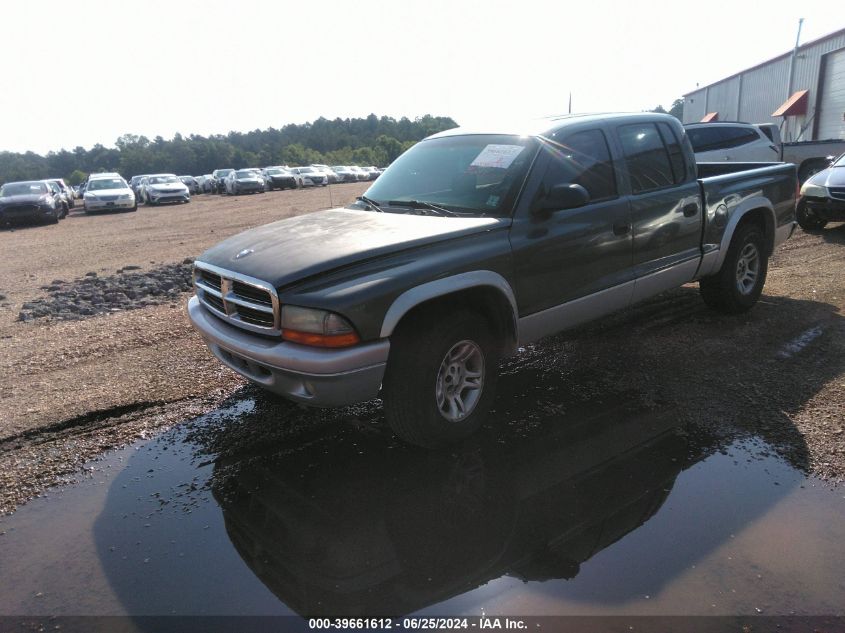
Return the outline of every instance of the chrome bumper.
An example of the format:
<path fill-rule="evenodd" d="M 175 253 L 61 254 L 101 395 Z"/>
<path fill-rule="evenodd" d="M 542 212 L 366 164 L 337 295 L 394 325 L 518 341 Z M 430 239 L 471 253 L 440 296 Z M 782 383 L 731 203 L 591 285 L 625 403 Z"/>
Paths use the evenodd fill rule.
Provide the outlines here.
<path fill-rule="evenodd" d="M 188 315 L 194 327 L 199 331 L 212 353 L 225 365 L 251 381 L 268 390 L 293 400 L 314 406 L 327 407 L 341 406 L 372 399 L 378 394 L 384 373 L 390 345 L 387 339 L 348 348 L 336 349 L 314 348 L 252 334 L 227 324 L 207 311 L 194 296 L 188 302 Z"/>

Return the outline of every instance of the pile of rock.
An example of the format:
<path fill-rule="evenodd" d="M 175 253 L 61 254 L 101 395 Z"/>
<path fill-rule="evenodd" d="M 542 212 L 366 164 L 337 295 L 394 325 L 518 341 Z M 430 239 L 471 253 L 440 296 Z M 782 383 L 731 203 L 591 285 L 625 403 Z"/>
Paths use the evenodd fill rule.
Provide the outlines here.
<path fill-rule="evenodd" d="M 117 274 L 103 277 L 94 272 L 89 272 L 83 277 L 70 282 L 58 279 L 41 288 L 49 293 L 47 297 L 24 303 L 18 317 L 19 321 L 28 321 L 38 318 L 48 317 L 60 320 L 74 320 L 116 311 L 136 309 L 151 305 L 173 302 L 184 292 L 190 291 L 192 287 L 191 275 L 193 259 L 187 259 L 179 264 L 164 265 L 143 273 L 129 273 L 129 271 L 139 270 L 141 266 L 129 265 L 117 270 Z"/>

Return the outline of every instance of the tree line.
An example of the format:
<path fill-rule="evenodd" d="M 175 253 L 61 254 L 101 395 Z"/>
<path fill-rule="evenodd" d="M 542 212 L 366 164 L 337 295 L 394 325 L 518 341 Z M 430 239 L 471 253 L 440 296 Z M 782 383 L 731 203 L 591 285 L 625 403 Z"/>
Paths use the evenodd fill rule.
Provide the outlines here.
<path fill-rule="evenodd" d="M 258 167 L 281 164 L 291 165 L 328 164 L 387 165 L 413 144 L 431 134 L 458 126 L 452 118 L 427 115 L 411 120 L 405 117 L 400 119 L 372 114 L 365 118 L 329 119 L 322 118 L 303 124 L 288 124 L 279 129 L 273 128 L 208 136 L 176 134 L 170 141 L 158 136 L 151 140 L 144 136 L 125 134 L 117 139 L 113 148 L 97 144 L 88 150 L 79 146 L 70 151 L 65 149 L 42 156 L 33 152 L 20 153 L 0 152 L 0 182 L 61 177 L 71 184 L 79 184 L 90 172 L 118 172 L 127 177 L 146 173 L 207 174 L 218 168 Z"/>

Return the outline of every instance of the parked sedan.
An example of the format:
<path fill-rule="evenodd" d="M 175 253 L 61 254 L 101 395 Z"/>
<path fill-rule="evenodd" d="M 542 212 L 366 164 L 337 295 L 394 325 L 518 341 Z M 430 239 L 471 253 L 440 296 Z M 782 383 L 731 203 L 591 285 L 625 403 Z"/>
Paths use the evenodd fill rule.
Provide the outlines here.
<path fill-rule="evenodd" d="M 83 201 L 85 213 L 90 213 L 94 211 L 115 210 L 137 211 L 137 203 L 135 195 L 127 182 L 121 177 L 108 176 L 89 179 Z"/>
<path fill-rule="evenodd" d="M 230 173 L 226 179 L 225 184 L 227 195 L 239 195 L 243 193 L 264 193 L 264 180 L 252 169 L 241 169 Z"/>
<path fill-rule="evenodd" d="M 188 189 L 190 194 L 192 195 L 200 193 L 200 187 L 198 181 L 193 177 L 189 175 L 178 176 L 180 180 Z"/>
<path fill-rule="evenodd" d="M 142 200 L 142 194 L 141 187 L 143 179 L 149 176 L 148 174 L 143 174 L 141 175 L 132 176 L 128 183 L 130 187 L 135 195 L 137 200 Z"/>
<path fill-rule="evenodd" d="M 45 181 L 24 181 L 7 183 L 0 187 L 0 222 L 5 223 L 22 220 L 39 220 L 51 223 L 57 223 L 62 216 L 64 207 L 61 202 L 61 196 L 56 194 Z"/>
<path fill-rule="evenodd" d="M 334 172 L 332 168 L 327 165 L 319 164 L 312 164 L 311 167 L 318 171 L 323 173 L 327 176 L 329 185 L 340 182 L 341 180 L 338 174 Z"/>
<path fill-rule="evenodd" d="M 340 182 L 357 182 L 358 178 L 357 173 L 347 166 L 332 166 L 333 172 L 337 174 Z"/>
<path fill-rule="evenodd" d="M 279 167 L 269 167 L 263 170 L 263 175 L 265 182 L 265 190 L 270 191 L 277 189 L 298 188 L 298 181 L 295 175 L 289 171 Z"/>
<path fill-rule="evenodd" d="M 212 185 L 213 193 L 221 194 L 226 193 L 226 180 L 231 173 L 235 170 L 227 167 L 223 169 L 217 169 L 213 170 L 212 175 L 213 180 Z"/>
<path fill-rule="evenodd" d="M 48 181 L 56 184 L 60 190 L 65 202 L 70 210 L 75 207 L 75 198 L 74 193 L 71 187 L 65 183 L 63 179 L 59 178 L 57 179 L 48 179 Z"/>
<path fill-rule="evenodd" d="M 163 203 L 171 202 L 186 203 L 190 202 L 190 193 L 188 189 L 175 174 L 158 174 L 145 177 L 142 182 L 142 194 L 145 203 L 151 206 Z"/>
<path fill-rule="evenodd" d="M 830 221 L 845 221 L 845 153 L 833 161 L 829 167 L 811 176 L 802 186 L 798 200 L 796 214 L 799 225 L 806 230 L 820 230 Z"/>
<path fill-rule="evenodd" d="M 302 178 L 302 186 L 327 186 L 329 181 L 327 175 L 309 166 L 310 167 L 295 167 L 290 170 L 292 173 L 300 175 Z"/>

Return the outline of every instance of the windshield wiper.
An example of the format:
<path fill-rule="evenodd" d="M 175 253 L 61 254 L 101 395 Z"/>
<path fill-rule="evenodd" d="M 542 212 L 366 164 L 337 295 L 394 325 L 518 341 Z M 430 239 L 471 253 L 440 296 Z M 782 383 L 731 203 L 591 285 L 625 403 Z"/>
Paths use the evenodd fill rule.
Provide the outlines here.
<path fill-rule="evenodd" d="M 383 212 L 382 208 L 374 201 L 366 196 L 362 195 L 355 198 L 359 201 L 363 202 L 367 205 L 373 210 L 379 212 Z"/>
<path fill-rule="evenodd" d="M 389 206 L 394 206 L 405 207 L 417 210 L 425 210 L 430 211 L 439 216 L 445 216 L 458 217 L 463 214 L 460 214 L 427 201 L 411 200 L 392 200 L 387 202 Z"/>

